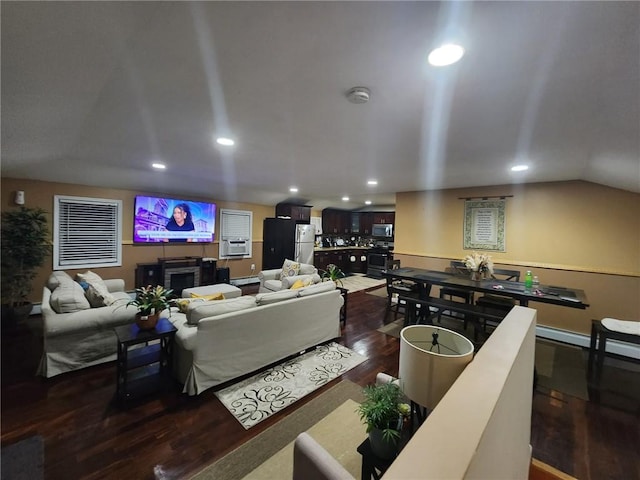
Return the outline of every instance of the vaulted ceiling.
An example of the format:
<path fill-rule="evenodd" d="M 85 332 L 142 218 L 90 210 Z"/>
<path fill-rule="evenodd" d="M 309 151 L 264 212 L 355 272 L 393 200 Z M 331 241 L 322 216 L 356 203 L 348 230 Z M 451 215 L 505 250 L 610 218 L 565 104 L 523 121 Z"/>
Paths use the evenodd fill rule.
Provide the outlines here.
<path fill-rule="evenodd" d="M 375 205 L 394 204 L 395 192 L 445 188 L 580 179 L 640 192 L 640 2 L 13 2 L 1 2 L 2 176 L 93 185 L 272 205 L 292 196 L 288 187 L 298 186 L 297 198 L 319 208 L 330 206 L 360 208 L 368 198 Z M 465 56 L 454 66 L 435 68 L 426 64 L 430 48 L 452 39 L 466 48 Z M 372 96 L 366 104 L 348 103 L 345 94 L 353 86 L 368 86 Z M 234 147 L 217 146 L 212 139 L 220 134 L 236 139 Z M 530 165 L 528 172 L 513 173 L 508 169 L 518 162 Z M 152 171 L 151 162 L 165 162 L 165 172 Z M 366 185 L 368 179 L 377 179 L 377 188 Z"/>

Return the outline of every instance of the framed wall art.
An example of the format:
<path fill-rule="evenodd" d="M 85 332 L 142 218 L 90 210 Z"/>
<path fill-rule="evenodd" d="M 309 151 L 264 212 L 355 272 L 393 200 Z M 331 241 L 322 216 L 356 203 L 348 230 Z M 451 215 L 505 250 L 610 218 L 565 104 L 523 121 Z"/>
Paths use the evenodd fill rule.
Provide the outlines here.
<path fill-rule="evenodd" d="M 471 199 L 465 200 L 464 227 L 463 248 L 471 250 L 485 250 L 503 252 L 505 251 L 505 206 L 506 200 L 502 199 L 482 200 L 476 200 Z"/>

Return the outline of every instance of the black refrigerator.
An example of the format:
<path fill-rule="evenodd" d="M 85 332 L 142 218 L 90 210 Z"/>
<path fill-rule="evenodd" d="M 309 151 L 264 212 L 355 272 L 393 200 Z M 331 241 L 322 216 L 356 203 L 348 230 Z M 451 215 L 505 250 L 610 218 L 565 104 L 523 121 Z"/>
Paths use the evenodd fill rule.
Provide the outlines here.
<path fill-rule="evenodd" d="M 286 259 L 294 259 L 295 249 L 295 243 L 296 221 L 292 219 L 272 218 L 265 218 L 263 226 L 263 259 L 262 270 L 281 268 Z"/>

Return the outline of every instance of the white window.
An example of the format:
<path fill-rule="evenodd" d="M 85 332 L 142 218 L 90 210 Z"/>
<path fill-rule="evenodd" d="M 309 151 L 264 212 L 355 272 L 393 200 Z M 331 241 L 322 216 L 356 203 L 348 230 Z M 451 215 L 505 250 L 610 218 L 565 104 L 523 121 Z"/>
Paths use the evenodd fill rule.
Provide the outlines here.
<path fill-rule="evenodd" d="M 65 196 L 54 196 L 54 228 L 53 269 L 110 267 L 122 265 L 122 201 L 115 200 Z"/>
<path fill-rule="evenodd" d="M 251 258 L 252 254 L 252 212 L 248 211 L 221 209 L 219 256 L 221 258 Z"/>

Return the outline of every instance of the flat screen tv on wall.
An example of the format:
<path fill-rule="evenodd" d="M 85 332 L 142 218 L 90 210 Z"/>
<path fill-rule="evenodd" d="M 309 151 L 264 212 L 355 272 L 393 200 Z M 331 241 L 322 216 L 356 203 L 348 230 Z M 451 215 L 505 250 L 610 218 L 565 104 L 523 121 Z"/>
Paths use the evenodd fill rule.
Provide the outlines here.
<path fill-rule="evenodd" d="M 214 242 L 216 205 L 212 203 L 200 202 L 160 197 L 142 196 L 136 196 L 134 208 L 134 233 L 133 237 L 134 243 L 183 242 Z"/>

